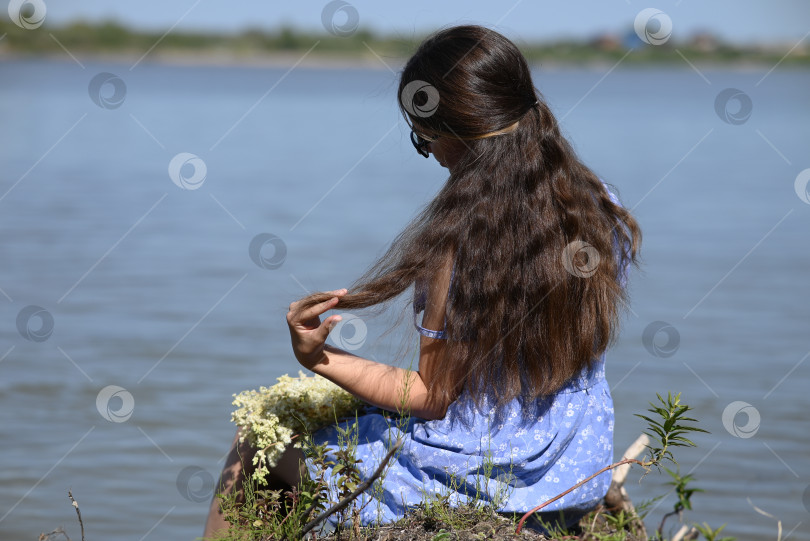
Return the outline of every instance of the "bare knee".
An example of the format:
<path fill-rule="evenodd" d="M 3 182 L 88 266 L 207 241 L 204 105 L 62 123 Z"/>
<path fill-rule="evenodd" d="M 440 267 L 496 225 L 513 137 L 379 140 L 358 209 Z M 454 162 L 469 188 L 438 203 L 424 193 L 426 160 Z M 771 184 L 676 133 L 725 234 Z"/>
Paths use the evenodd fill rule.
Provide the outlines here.
<path fill-rule="evenodd" d="M 216 489 L 216 494 L 224 494 L 231 495 L 236 489 L 238 497 L 243 497 L 243 486 L 244 480 L 252 475 L 254 469 L 253 464 L 253 459 L 256 453 L 256 449 L 246 441 L 239 443 L 240 431 L 237 430 L 229 452 L 226 458 L 225 464 Z"/>
<path fill-rule="evenodd" d="M 222 506 L 223 496 L 227 498 L 233 496 L 233 501 L 239 504 L 244 502 L 244 481 L 251 476 L 253 471 L 252 461 L 256 451 L 247 441 L 239 443 L 240 432 L 237 430 L 220 477 L 216 486 L 205 525 L 204 538 L 209 540 L 218 532 L 226 531 L 230 526 L 225 517 Z"/>
<path fill-rule="evenodd" d="M 275 466 L 269 469 L 270 473 L 269 478 L 290 488 L 300 485 L 302 475 L 306 475 L 306 469 L 304 466 L 304 455 L 302 451 L 289 444 Z"/>
<path fill-rule="evenodd" d="M 222 507 L 223 497 L 227 498 L 237 504 L 243 504 L 245 500 L 244 484 L 250 480 L 255 470 L 253 462 L 257 449 L 246 441 L 239 443 L 240 432 L 237 430 L 216 488 L 210 507 L 205 529 L 204 537 L 208 538 L 216 532 L 229 528 L 229 524 L 225 519 Z M 307 472 L 304 463 L 304 453 L 289 444 L 275 466 L 268 468 L 269 473 L 266 477 L 266 482 L 269 488 L 287 490 L 299 485 L 302 478 Z"/>

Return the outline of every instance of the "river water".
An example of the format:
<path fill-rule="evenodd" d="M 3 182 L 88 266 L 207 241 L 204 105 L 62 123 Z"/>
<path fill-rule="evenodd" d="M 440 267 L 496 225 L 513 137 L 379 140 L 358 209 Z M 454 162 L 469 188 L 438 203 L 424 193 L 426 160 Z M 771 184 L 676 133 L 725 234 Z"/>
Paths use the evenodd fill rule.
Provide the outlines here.
<path fill-rule="evenodd" d="M 284 319 L 288 304 L 308 291 L 346 287 L 372 263 L 446 179 L 445 170 L 415 154 L 395 104 L 396 74 L 384 69 L 204 67 L 27 60 L 0 62 L 0 485 L 0 539 L 31 539 L 62 525 L 76 539 L 79 529 L 66 493 L 70 489 L 81 506 L 88 539 L 193 539 L 202 533 L 211 479 L 217 475 L 234 430 L 229 420 L 233 393 L 271 383 L 281 374 L 297 372 Z M 696 435 L 696 449 L 675 450 L 682 473 L 692 472 L 698 489 L 688 521 L 707 522 L 740 539 L 776 538 L 776 521 L 754 511 L 754 505 L 778 517 L 789 540 L 810 539 L 810 395 L 804 390 L 810 371 L 809 205 L 801 172 L 810 167 L 809 72 L 782 67 L 695 71 L 685 64 L 676 68 L 534 69 L 537 82 L 584 161 L 617 189 L 621 201 L 635 213 L 644 231 L 643 271 L 631 275 L 632 305 L 606 367 L 616 406 L 616 457 L 644 428 L 638 417 L 657 393 L 678 392 L 710 434 Z M 363 317 L 368 334 L 355 353 L 404 366 L 410 360 L 391 358 L 395 334 L 383 336 L 391 317 Z M 627 486 L 636 503 L 668 492 L 667 475 L 654 473 Z M 651 526 L 674 504 L 671 493 L 650 510 Z"/>

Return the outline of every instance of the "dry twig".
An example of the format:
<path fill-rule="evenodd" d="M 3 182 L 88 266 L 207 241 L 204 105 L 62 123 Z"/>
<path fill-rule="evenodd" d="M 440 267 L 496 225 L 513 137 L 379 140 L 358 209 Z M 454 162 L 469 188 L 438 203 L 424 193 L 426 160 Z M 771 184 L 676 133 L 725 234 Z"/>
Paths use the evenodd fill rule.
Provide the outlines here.
<path fill-rule="evenodd" d="M 51 541 L 55 540 L 55 536 L 62 534 L 68 540 L 66 541 L 71 541 L 69 537 L 62 527 L 59 527 L 49 533 L 43 533 L 39 535 L 38 541 Z"/>
<path fill-rule="evenodd" d="M 77 513 L 78 519 L 80 525 L 81 531 L 81 537 L 82 541 L 85 541 L 84 527 L 79 507 L 70 490 L 69 489 L 68 493 L 73 505 Z"/>
<path fill-rule="evenodd" d="M 604 472 L 620 468 L 625 467 L 618 476 L 622 484 L 631 464 L 638 464 L 644 466 L 643 462 L 634 458 L 627 458 L 627 456 L 636 456 L 642 452 L 649 441 L 649 439 L 646 435 L 642 434 L 627 451 L 623 460 L 609 465 L 601 469 L 597 472 L 549 500 L 539 505 L 523 515 L 517 526 L 515 533 L 519 534 L 524 523 L 531 515 L 564 496 L 587 483 Z M 619 490 L 619 495 L 624 499 L 621 495 L 621 490 Z M 619 485 L 619 489 L 624 488 Z M 629 502 L 629 496 L 626 501 Z M 628 504 L 632 507 L 632 503 Z"/>

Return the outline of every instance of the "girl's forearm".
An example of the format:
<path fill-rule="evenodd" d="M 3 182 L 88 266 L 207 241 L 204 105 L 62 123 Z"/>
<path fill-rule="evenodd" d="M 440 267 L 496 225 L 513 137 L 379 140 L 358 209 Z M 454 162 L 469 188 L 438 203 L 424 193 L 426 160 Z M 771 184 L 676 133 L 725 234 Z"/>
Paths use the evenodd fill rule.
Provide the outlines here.
<path fill-rule="evenodd" d="M 414 416 L 426 419 L 435 419 L 443 417 L 445 411 L 439 411 L 429 402 L 427 387 L 418 372 L 387 365 L 354 355 L 327 344 L 324 348 L 324 360 L 312 368 L 314 372 L 330 380 L 365 402 L 389 411 L 405 411 Z"/>

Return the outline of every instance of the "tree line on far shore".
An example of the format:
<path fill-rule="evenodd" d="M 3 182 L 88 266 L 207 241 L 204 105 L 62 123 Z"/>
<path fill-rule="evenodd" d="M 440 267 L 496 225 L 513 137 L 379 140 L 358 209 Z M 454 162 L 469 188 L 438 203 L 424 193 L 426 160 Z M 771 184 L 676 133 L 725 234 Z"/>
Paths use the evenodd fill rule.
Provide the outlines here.
<path fill-rule="evenodd" d="M 130 54 L 139 56 L 154 46 L 154 55 L 177 54 L 202 57 L 214 54 L 248 58 L 303 53 L 318 44 L 313 56 L 358 59 L 379 57 L 396 61 L 407 58 L 424 38 L 422 34 L 380 34 L 361 27 L 345 36 L 304 30 L 283 26 L 273 29 L 253 28 L 234 33 L 176 30 L 170 32 L 135 30 L 113 20 L 95 23 L 77 21 L 59 26 L 44 25 L 35 30 L 26 30 L 9 21 L 0 21 L 0 55 L 41 55 L 64 54 L 63 47 L 73 54 Z M 794 48 L 788 55 L 789 45 L 739 45 L 726 43 L 708 33 L 696 34 L 681 42 L 670 40 L 660 45 L 647 45 L 630 29 L 623 34 L 605 34 L 582 40 L 569 39 L 550 42 L 516 42 L 530 62 L 581 64 L 624 59 L 626 63 L 684 63 L 684 57 L 693 62 L 724 64 L 776 63 L 805 65 L 810 63 L 810 52 L 805 48 Z M 626 54 L 631 48 L 634 54 Z"/>

